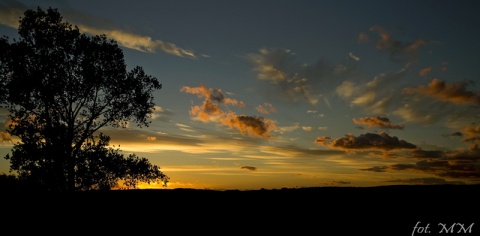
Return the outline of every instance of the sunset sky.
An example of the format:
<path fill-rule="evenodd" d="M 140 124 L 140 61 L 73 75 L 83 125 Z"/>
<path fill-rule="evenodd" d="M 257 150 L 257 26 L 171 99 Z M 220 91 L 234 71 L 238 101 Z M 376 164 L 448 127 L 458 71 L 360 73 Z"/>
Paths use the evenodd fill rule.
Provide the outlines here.
<path fill-rule="evenodd" d="M 124 154 L 133 153 L 148 159 L 170 177 L 169 188 L 230 189 L 261 189 L 328 186 L 370 186 L 400 184 L 477 184 L 480 179 L 480 29 L 480 1 L 472 0 L 456 1 L 435 0 L 379 1 L 329 0 L 261 1 L 257 0 L 229 1 L 117 1 L 30 1 L 0 0 L 0 35 L 17 38 L 18 20 L 26 9 L 56 7 L 66 21 L 78 26 L 81 32 L 92 35 L 103 34 L 117 41 L 123 50 L 128 70 L 138 65 L 161 82 L 164 87 L 154 93 L 156 106 L 151 125 L 140 129 L 132 123 L 125 129 L 106 128 L 102 131 L 112 137 L 111 144 L 121 149 Z M 3 141 L 0 145 L 0 173 L 9 173 L 9 162 L 3 158 L 18 140 L 1 132 Z M 0 114 L 0 121 L 5 123 L 7 114 L 3 109 Z M 161 184 L 141 185 L 145 188 L 161 188 Z"/>

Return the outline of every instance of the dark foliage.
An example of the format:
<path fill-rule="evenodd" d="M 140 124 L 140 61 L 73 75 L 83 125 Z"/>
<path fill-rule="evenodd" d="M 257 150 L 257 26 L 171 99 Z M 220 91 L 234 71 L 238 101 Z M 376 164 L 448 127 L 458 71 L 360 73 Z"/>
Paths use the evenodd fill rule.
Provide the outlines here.
<path fill-rule="evenodd" d="M 128 186 L 135 187 L 139 181 L 146 182 L 159 180 L 168 182 L 168 177 L 161 172 L 158 167 L 150 164 L 146 159 L 131 155 L 125 158 L 119 151 L 107 147 L 110 138 L 103 135 L 96 136 L 100 128 L 107 126 L 117 127 L 125 127 L 128 122 L 134 122 L 140 127 L 149 125 L 148 119 L 154 108 L 152 92 L 162 87 L 156 78 L 146 74 L 140 66 L 127 72 L 122 50 L 115 41 L 107 39 L 105 35 L 90 36 L 81 33 L 77 27 L 62 21 L 62 17 L 57 9 L 49 8 L 46 12 L 39 8 L 35 10 L 27 10 L 21 20 L 18 31 L 20 38 L 12 42 L 6 37 L 0 38 L 0 99 L 10 112 L 8 133 L 20 138 L 21 142 L 15 144 L 11 155 L 5 157 L 11 162 L 11 170 L 17 172 L 21 179 L 33 181 L 47 189 L 60 190 L 111 189 L 118 180 L 123 180 Z"/>

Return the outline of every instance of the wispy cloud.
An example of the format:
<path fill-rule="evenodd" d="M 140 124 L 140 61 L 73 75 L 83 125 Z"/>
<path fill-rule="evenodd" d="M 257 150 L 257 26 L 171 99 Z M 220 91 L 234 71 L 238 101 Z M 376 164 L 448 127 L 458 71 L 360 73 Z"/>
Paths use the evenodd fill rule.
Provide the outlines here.
<path fill-rule="evenodd" d="M 137 34 L 118 29 L 98 28 L 94 26 L 90 26 L 82 24 L 78 24 L 80 31 L 90 34 L 95 35 L 105 34 L 108 37 L 115 40 L 122 46 L 132 49 L 144 52 L 155 52 L 159 50 L 172 55 L 182 57 L 195 58 L 197 57 L 194 51 L 182 48 L 173 43 L 167 42 L 157 39 L 152 39 L 151 37 Z"/>
<path fill-rule="evenodd" d="M 370 168 L 360 169 L 364 171 L 385 172 L 391 172 L 408 171 L 425 174 L 430 174 L 444 178 L 452 178 L 464 181 L 480 181 L 480 172 L 478 164 L 480 160 L 480 152 L 477 148 L 476 150 L 465 150 L 443 151 L 416 151 L 411 153 L 410 157 L 420 159 L 420 160 L 414 163 L 404 163 L 382 166 L 375 166 Z"/>
<path fill-rule="evenodd" d="M 394 36 L 385 28 L 381 26 L 372 26 L 369 30 L 378 33 L 379 37 L 376 43 L 376 49 L 387 51 L 390 55 L 391 59 L 396 62 L 406 63 L 405 65 L 416 61 L 417 60 L 420 48 L 427 44 L 429 41 L 423 38 L 416 39 L 412 42 L 403 42 L 394 38 Z M 362 40 L 362 42 L 366 42 L 369 40 Z M 366 39 L 366 37 L 364 36 L 361 38 Z"/>
<path fill-rule="evenodd" d="M 382 73 L 366 83 L 360 83 L 348 80 L 341 83 L 335 90 L 338 95 L 350 103 L 350 106 L 358 106 L 364 108 L 365 110 L 374 114 L 385 114 L 394 107 L 394 100 L 401 95 L 396 86 L 403 74 L 403 70 L 391 73 Z"/>
<path fill-rule="evenodd" d="M 467 88 L 468 83 L 464 82 L 460 82 L 448 84 L 447 82 L 437 79 L 433 79 L 426 87 L 421 85 L 416 88 L 405 88 L 402 92 L 409 94 L 418 94 L 434 98 L 440 101 L 444 102 L 448 102 L 458 104 L 464 104 L 468 103 L 473 104 L 480 104 L 480 92 L 476 92 L 470 91 Z"/>
<path fill-rule="evenodd" d="M 317 139 L 313 142 L 320 145 L 326 146 L 331 142 L 332 138 L 327 136 L 320 136 L 322 137 L 317 137 Z"/>
<path fill-rule="evenodd" d="M 270 83 L 276 85 L 275 88 L 279 88 L 284 98 L 285 97 L 291 102 L 295 102 L 304 101 L 311 105 L 316 105 L 322 97 L 328 107 L 329 106 L 328 99 L 324 98 L 322 94 L 319 90 L 316 85 L 329 76 L 337 76 L 349 70 L 347 66 L 341 65 L 342 70 L 338 71 L 333 67 L 327 66 L 324 62 L 320 60 L 316 63 L 311 65 L 305 64 L 299 64 L 294 61 L 294 53 L 286 49 L 281 49 L 261 48 L 258 53 L 252 53 L 247 55 L 247 59 L 253 64 L 253 69 L 259 79 Z"/>
<path fill-rule="evenodd" d="M 400 130 L 404 129 L 404 125 L 392 124 L 389 118 L 385 117 L 375 116 L 377 117 L 365 117 L 357 119 L 354 118 L 353 121 L 355 124 L 368 126 L 369 127 L 376 127 L 382 129 L 400 129 Z"/>
<path fill-rule="evenodd" d="M 144 52 L 155 52 L 159 50 L 171 55 L 190 58 L 197 58 L 197 56 L 193 50 L 185 49 L 180 47 L 173 43 L 164 41 L 157 39 L 153 39 L 149 36 L 142 35 L 126 31 L 117 27 L 112 24 L 105 25 L 97 24 L 87 24 L 82 22 L 104 22 L 106 21 L 96 17 L 79 12 L 74 11 L 70 9 L 63 10 L 59 9 L 60 14 L 64 17 L 67 22 L 78 26 L 81 32 L 94 35 L 99 35 L 104 34 L 108 37 L 118 42 L 118 44 L 124 47 Z M 19 24 L 19 19 L 29 7 L 16 1 L 9 1 L 0 5 L 0 23 L 9 27 L 18 28 Z M 31 8 L 36 11 L 36 6 Z"/>
<path fill-rule="evenodd" d="M 274 108 L 272 104 L 268 103 L 264 103 L 263 105 L 258 105 L 256 108 L 257 111 L 263 114 L 268 114 L 276 112 L 276 108 Z"/>

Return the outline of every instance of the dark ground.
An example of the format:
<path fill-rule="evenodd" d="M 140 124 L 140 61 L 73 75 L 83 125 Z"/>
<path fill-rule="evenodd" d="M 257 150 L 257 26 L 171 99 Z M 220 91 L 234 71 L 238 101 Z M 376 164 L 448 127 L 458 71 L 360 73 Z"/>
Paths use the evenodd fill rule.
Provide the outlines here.
<path fill-rule="evenodd" d="M 182 235 L 201 234 L 228 235 L 247 234 L 286 235 L 413 235 L 480 235 L 480 185 L 415 185 L 400 186 L 368 187 L 325 187 L 244 191 L 230 190 L 224 191 L 185 189 L 163 190 L 122 190 L 102 192 L 98 191 L 66 193 L 33 192 L 23 191 L 3 192 L 5 209 L 1 214 L 14 222 L 19 219 L 36 227 L 25 228 L 54 233 L 60 225 L 83 232 L 101 232 L 143 235 L 152 233 Z M 414 226 L 427 227 L 421 234 L 419 228 L 414 234 Z M 463 230 L 472 225 L 467 233 Z"/>

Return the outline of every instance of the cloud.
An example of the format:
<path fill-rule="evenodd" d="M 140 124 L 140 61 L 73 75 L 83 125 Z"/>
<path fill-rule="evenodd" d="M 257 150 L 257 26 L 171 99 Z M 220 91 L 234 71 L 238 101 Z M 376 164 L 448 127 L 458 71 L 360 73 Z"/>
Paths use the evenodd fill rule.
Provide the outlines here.
<path fill-rule="evenodd" d="M 349 181 L 339 181 L 333 180 L 330 182 L 325 183 L 325 185 L 335 186 L 342 185 L 348 185 L 352 183 Z"/>
<path fill-rule="evenodd" d="M 156 136 L 147 136 L 147 140 L 152 141 L 153 141 L 157 140 Z"/>
<path fill-rule="evenodd" d="M 475 126 L 471 125 L 464 128 L 463 133 L 467 136 L 463 138 L 464 143 L 465 142 L 469 142 L 472 143 L 470 147 L 471 150 L 479 150 L 480 140 L 480 125 Z"/>
<path fill-rule="evenodd" d="M 426 159 L 439 158 L 443 158 L 445 157 L 445 153 L 443 151 L 437 150 L 427 150 L 417 149 L 415 150 L 414 150 L 409 153 L 409 157 L 415 158 Z"/>
<path fill-rule="evenodd" d="M 394 39 L 390 32 L 387 31 L 384 27 L 380 26 L 372 26 L 369 30 L 378 33 L 379 38 L 376 43 L 376 48 L 380 50 L 387 51 L 390 55 L 391 59 L 395 62 L 399 62 L 408 64 L 417 60 L 420 48 L 428 43 L 428 40 L 421 38 L 417 39 L 412 42 L 405 43 Z"/>
<path fill-rule="evenodd" d="M 27 6 L 19 2 L 15 1 L 5 1 L 7 2 L 2 2 L 0 6 L 0 24 L 5 25 L 12 28 L 18 28 L 19 24 L 19 18 L 23 16 L 24 12 L 29 8 Z"/>
<path fill-rule="evenodd" d="M 256 108 L 257 111 L 263 114 L 269 114 L 275 112 L 276 112 L 276 110 L 273 106 L 273 105 L 269 103 L 265 103 L 262 105 L 258 105 Z"/>
<path fill-rule="evenodd" d="M 225 98 L 225 97 L 222 90 L 220 89 L 208 88 L 204 85 L 203 84 L 198 87 L 194 87 L 184 86 L 180 89 L 180 91 L 192 94 L 196 94 L 199 98 L 205 98 L 205 100 L 208 100 L 217 102 L 223 104 L 232 105 L 240 107 L 244 107 L 245 103 L 241 101 L 235 100 L 237 99 Z"/>
<path fill-rule="evenodd" d="M 385 166 L 376 166 L 371 168 L 361 169 L 362 171 L 386 172 L 411 171 L 416 173 L 429 174 L 444 178 L 451 178 L 460 179 L 466 181 L 480 181 L 480 167 L 478 164 L 480 160 L 480 150 L 476 149 L 477 150 L 469 150 L 439 151 L 418 152 L 418 149 L 414 155 L 409 156 L 422 159 L 414 163 L 401 163 Z"/>
<path fill-rule="evenodd" d="M 448 137 L 462 137 L 463 135 L 461 132 L 457 131 L 449 134 L 444 134 L 441 136 Z"/>
<path fill-rule="evenodd" d="M 169 54 L 181 57 L 196 58 L 195 52 L 191 50 L 183 49 L 172 43 L 156 39 L 156 40 L 150 37 L 136 34 L 124 31 L 120 29 L 114 29 L 100 28 L 79 24 L 78 26 L 80 30 L 84 33 L 95 35 L 105 34 L 107 37 L 112 39 L 116 41 L 122 46 L 132 49 L 144 52 L 156 52 L 156 50 L 160 50 L 168 54 Z"/>
<path fill-rule="evenodd" d="M 0 136 L 1 140 L 0 142 L 5 143 L 11 143 L 13 142 L 9 133 L 4 132 L 0 132 Z"/>
<path fill-rule="evenodd" d="M 258 169 L 256 167 L 250 166 L 243 166 L 239 168 L 244 169 L 251 171 L 255 171 Z"/>
<path fill-rule="evenodd" d="M 245 103 L 236 99 L 226 98 L 223 93 L 221 89 L 207 88 L 203 84 L 198 87 L 183 86 L 180 91 L 192 94 L 196 94 L 200 98 L 204 99 L 202 106 L 193 106 L 190 111 L 190 113 L 196 120 L 200 120 L 204 122 L 208 122 L 210 121 L 217 122 L 226 112 L 219 107 L 219 105 L 226 105 L 228 104 L 240 107 L 244 107 Z"/>
<path fill-rule="evenodd" d="M 158 106 L 154 106 L 154 110 L 152 114 L 151 113 L 151 118 L 154 120 L 164 121 L 168 121 L 168 116 L 175 114 L 171 111 L 172 110 L 161 108 L 163 107 Z"/>
<path fill-rule="evenodd" d="M 432 185 L 454 184 L 466 184 L 462 181 L 448 181 L 442 178 L 428 177 L 424 177 L 426 178 L 415 178 L 403 179 L 389 180 L 385 182 L 403 183 L 412 184 Z"/>
<path fill-rule="evenodd" d="M 387 151 L 397 149 L 415 149 L 416 145 L 409 143 L 394 136 L 391 136 L 386 133 L 382 133 L 378 134 L 370 133 L 362 134 L 357 137 L 351 134 L 345 135 L 345 137 L 333 140 L 329 145 L 329 147 L 342 149 L 347 150 L 370 150 L 368 149 L 377 150 L 382 150 Z"/>
<path fill-rule="evenodd" d="M 296 145 L 286 145 L 284 146 L 263 146 L 258 149 L 262 152 L 265 153 L 273 154 L 277 156 L 281 156 L 289 158 L 295 157 L 316 156 L 320 156 L 327 157 L 337 155 L 341 155 L 344 153 L 343 151 L 335 150 L 313 149 L 295 146 Z"/>
<path fill-rule="evenodd" d="M 335 93 L 348 102 L 352 107 L 356 106 L 361 107 L 368 112 L 375 114 L 384 114 L 389 112 L 395 104 L 394 103 L 395 99 L 401 95 L 398 89 L 398 84 L 395 83 L 402 81 L 400 79 L 404 74 L 404 70 L 399 70 L 401 71 L 390 73 L 382 73 L 376 76 L 370 81 L 361 84 L 348 80 L 343 82 L 335 88 Z"/>
<path fill-rule="evenodd" d="M 68 23 L 79 26 L 80 32 L 95 35 L 105 34 L 109 38 L 117 41 L 120 46 L 144 52 L 155 52 L 159 50 L 171 55 L 190 58 L 197 58 L 197 57 L 194 51 L 182 48 L 172 43 L 163 41 L 158 39 L 152 39 L 151 37 L 137 34 L 125 31 L 116 27 L 111 24 L 106 25 L 104 20 L 82 13 L 67 9 L 65 11 L 59 10 L 59 11 Z M 9 27 L 18 28 L 19 24 L 19 17 L 23 17 L 24 12 L 28 9 L 28 7 L 16 1 L 7 1 L 9 2 L 0 6 L 0 23 Z M 89 22 L 93 24 L 86 24 L 81 22 Z M 97 23 L 102 22 L 102 25 Z"/>
<path fill-rule="evenodd" d="M 480 125 L 476 125 L 478 126 L 469 126 L 464 129 L 463 132 L 466 136 L 463 140 L 467 142 L 475 141 L 479 141 L 480 139 Z"/>
<path fill-rule="evenodd" d="M 437 79 L 433 79 L 426 87 L 421 85 L 416 88 L 406 88 L 402 91 L 407 94 L 417 94 L 427 96 L 438 100 L 444 102 L 448 102 L 456 104 L 465 104 L 469 103 L 474 104 L 480 104 L 480 93 L 467 90 L 467 86 L 468 84 L 464 82 L 460 82 L 448 84 L 444 81 Z"/>
<path fill-rule="evenodd" d="M 190 115 L 194 116 L 194 119 L 200 120 L 204 122 L 214 121 L 214 122 L 218 120 L 224 113 L 224 111 L 220 109 L 218 105 L 214 103 L 210 100 L 205 100 L 202 106 L 194 106 L 191 108 Z"/>
<path fill-rule="evenodd" d="M 309 126 L 302 126 L 302 129 L 307 132 L 311 132 L 313 129 L 313 127 Z"/>
<path fill-rule="evenodd" d="M 376 116 L 377 117 L 366 117 L 358 119 L 353 118 L 353 123 L 361 125 L 365 125 L 369 127 L 377 127 L 381 129 L 400 129 L 400 130 L 404 129 L 404 125 L 399 125 L 393 124 L 391 123 L 389 118 Z"/>
<path fill-rule="evenodd" d="M 375 166 L 370 168 L 360 169 L 360 170 L 364 171 L 379 172 L 385 172 L 389 169 L 388 168 L 387 166 Z"/>
<path fill-rule="evenodd" d="M 354 55 L 350 52 L 349 55 L 349 57 L 356 61 L 360 61 L 360 58 Z"/>
<path fill-rule="evenodd" d="M 322 137 L 317 137 L 317 139 L 313 142 L 320 145 L 327 146 L 332 139 L 330 138 L 332 137 L 324 136 L 320 136 Z"/>
<path fill-rule="evenodd" d="M 238 130 L 243 134 L 247 134 L 254 137 L 259 137 L 266 138 L 271 137 L 271 131 L 278 129 L 278 128 L 273 120 L 268 119 L 261 117 L 256 116 L 252 116 L 238 115 L 233 112 L 229 112 L 228 114 L 220 119 L 221 123 L 230 127 L 230 128 L 234 128 Z"/>
<path fill-rule="evenodd" d="M 289 126 L 283 126 L 279 127 L 276 131 L 282 134 L 286 133 L 287 132 L 291 132 L 301 128 L 299 124 L 300 123 L 294 123 L 293 125 Z"/>
<path fill-rule="evenodd" d="M 325 75 L 334 73 L 333 69 L 328 67 L 321 61 L 313 65 L 303 64 L 298 64 L 294 62 L 294 53 L 289 50 L 261 48 L 258 53 L 256 53 L 247 55 L 247 59 L 252 63 L 258 79 L 266 81 L 275 86 L 268 89 L 280 89 L 280 92 L 291 102 L 305 101 L 311 105 L 317 104 L 322 95 L 315 90 L 315 84 L 319 82 Z"/>
<path fill-rule="evenodd" d="M 425 77 L 431 73 L 433 68 L 430 66 L 431 67 L 426 67 L 420 70 L 419 73 L 420 76 Z"/>
<path fill-rule="evenodd" d="M 272 120 L 257 116 L 239 115 L 231 111 L 221 109 L 219 105 L 223 105 L 230 104 L 235 106 L 244 107 L 246 103 L 234 99 L 226 98 L 221 89 L 208 88 L 203 85 L 196 87 L 183 86 L 180 91 L 192 94 L 196 94 L 199 98 L 204 98 L 203 106 L 192 106 L 190 113 L 195 120 L 200 120 L 204 122 L 217 122 L 229 127 L 239 130 L 242 134 L 246 134 L 255 137 L 267 138 L 271 137 L 271 131 L 279 129 L 278 128 L 273 120 Z"/>

